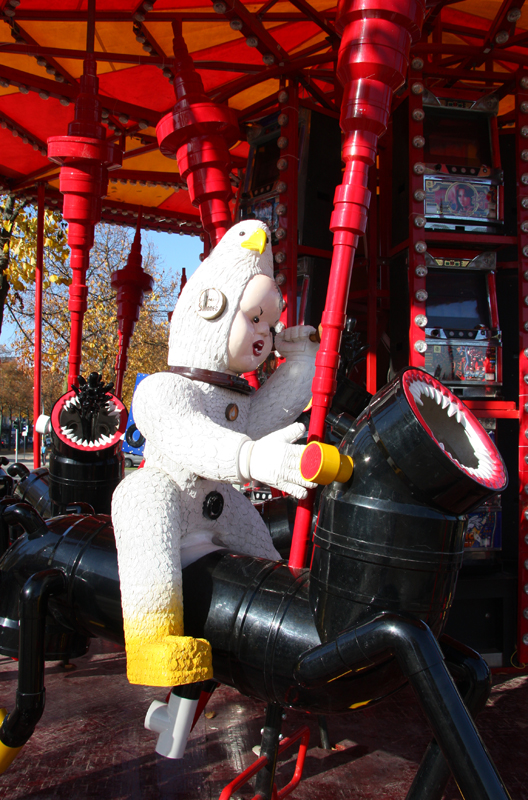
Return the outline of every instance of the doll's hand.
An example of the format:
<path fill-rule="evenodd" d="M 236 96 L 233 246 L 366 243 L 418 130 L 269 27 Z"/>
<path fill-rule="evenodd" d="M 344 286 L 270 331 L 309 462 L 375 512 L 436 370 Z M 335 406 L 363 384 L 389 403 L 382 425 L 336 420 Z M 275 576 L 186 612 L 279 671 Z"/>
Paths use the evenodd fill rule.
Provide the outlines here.
<path fill-rule="evenodd" d="M 288 359 L 303 358 L 315 358 L 319 347 L 319 342 L 310 341 L 310 335 L 316 334 L 316 330 L 311 326 L 293 326 L 283 330 L 275 335 L 275 348 L 281 356 Z"/>
<path fill-rule="evenodd" d="M 302 477 L 300 469 L 300 460 L 305 447 L 301 445 L 292 444 L 305 432 L 305 426 L 297 422 L 287 427 L 264 437 L 256 441 L 245 441 L 240 449 L 238 461 L 241 477 L 245 480 L 252 479 L 277 488 L 290 494 L 298 499 L 304 499 L 307 495 L 307 489 L 316 488 L 316 484 L 309 482 Z"/>

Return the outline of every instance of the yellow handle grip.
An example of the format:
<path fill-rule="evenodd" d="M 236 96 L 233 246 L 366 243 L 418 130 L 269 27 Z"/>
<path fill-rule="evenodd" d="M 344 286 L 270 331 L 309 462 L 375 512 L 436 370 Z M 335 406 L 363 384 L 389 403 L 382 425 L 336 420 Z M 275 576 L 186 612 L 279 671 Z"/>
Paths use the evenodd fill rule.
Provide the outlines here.
<path fill-rule="evenodd" d="M 334 481 L 345 483 L 351 478 L 353 470 L 353 460 L 350 456 L 344 455 L 334 446 L 318 442 L 312 442 L 305 447 L 301 457 L 300 470 L 304 479 L 320 485 L 327 485 Z"/>

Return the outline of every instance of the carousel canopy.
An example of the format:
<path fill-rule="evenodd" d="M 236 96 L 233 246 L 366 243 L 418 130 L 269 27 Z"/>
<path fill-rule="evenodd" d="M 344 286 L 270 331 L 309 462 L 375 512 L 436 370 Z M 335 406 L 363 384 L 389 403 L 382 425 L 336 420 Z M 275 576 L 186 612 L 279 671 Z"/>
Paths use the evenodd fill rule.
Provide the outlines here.
<path fill-rule="evenodd" d="M 115 141 L 123 152 L 122 167 L 112 170 L 101 219 L 134 225 L 140 205 L 143 211 L 143 225 L 152 229 L 197 232 L 201 230 L 198 211 L 191 203 L 176 162 L 160 153 L 155 126 L 175 106 L 173 69 L 173 20 L 181 19 L 184 41 L 209 99 L 234 109 L 240 125 L 240 140 L 232 145 L 232 183 L 237 184 L 237 170 L 245 165 L 248 152 L 247 133 L 253 122 L 274 109 L 281 80 L 295 80 L 305 102 L 338 114 L 341 94 L 335 73 L 339 37 L 334 28 L 336 7 L 332 0 L 269 0 L 259 3 L 236 0 L 100 0 L 95 5 L 95 25 L 91 25 L 88 0 L 0 0 L 0 178 L 4 190 L 35 199 L 38 183 L 45 183 L 47 204 L 60 209 L 59 165 L 48 160 L 48 137 L 65 136 L 73 117 L 88 42 L 92 41 L 97 64 L 98 90 L 108 142 Z M 513 120 L 512 89 L 516 72 L 528 65 L 528 11 L 523 10 L 523 0 L 466 0 L 452 3 L 443 1 L 428 6 L 421 40 L 415 43 L 411 54 L 424 60 L 424 75 L 428 88 L 449 86 L 456 90 L 467 88 L 498 97 L 501 123 Z"/>

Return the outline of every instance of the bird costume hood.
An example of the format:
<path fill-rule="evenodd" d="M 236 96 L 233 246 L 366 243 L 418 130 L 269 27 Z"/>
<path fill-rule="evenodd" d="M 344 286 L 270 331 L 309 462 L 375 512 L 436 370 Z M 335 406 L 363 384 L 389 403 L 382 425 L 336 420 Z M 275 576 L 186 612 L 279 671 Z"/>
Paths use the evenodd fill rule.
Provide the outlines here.
<path fill-rule="evenodd" d="M 224 372 L 228 369 L 228 342 L 231 329 L 243 293 L 251 278 L 260 274 L 273 278 L 273 262 L 269 229 L 260 220 L 245 220 L 232 227 L 187 282 L 176 305 L 171 322 L 168 361 L 169 366 L 180 366 Z M 255 241 L 260 241 L 265 248 L 261 254 L 254 246 Z"/>

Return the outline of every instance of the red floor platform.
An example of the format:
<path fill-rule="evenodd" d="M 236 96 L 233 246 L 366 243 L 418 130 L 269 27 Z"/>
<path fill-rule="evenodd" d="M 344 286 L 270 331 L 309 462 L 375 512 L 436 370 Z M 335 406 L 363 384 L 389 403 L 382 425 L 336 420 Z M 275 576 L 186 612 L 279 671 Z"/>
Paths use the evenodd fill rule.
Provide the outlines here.
<path fill-rule="evenodd" d="M 154 752 L 156 735 L 143 729 L 144 716 L 152 699 L 165 699 L 165 690 L 129 685 L 125 673 L 125 655 L 121 648 L 96 640 L 87 656 L 77 659 L 69 670 L 54 661 L 46 667 L 47 703 L 45 713 L 30 741 L 0 780 L 0 797 L 12 800 L 84 800 L 88 798 L 120 800 L 217 800 L 224 786 L 257 758 L 251 748 L 258 744 L 266 706 L 225 686 L 217 690 L 191 735 L 185 757 L 179 761 L 165 759 Z M 283 731 L 286 736 L 306 722 L 312 730 L 302 783 L 289 796 L 297 800 L 403 800 L 431 735 L 411 690 L 406 688 L 390 699 L 368 710 L 327 718 L 332 750 L 321 749 L 316 718 L 288 710 Z M 487 708 L 478 718 L 478 728 L 514 800 L 528 800 L 528 674 L 495 675 L 493 692 Z M 17 677 L 17 663 L 0 656 L 0 705 L 12 709 Z M 280 788 L 292 777 L 296 753 L 288 750 L 278 768 L 277 783 Z M 444 797 L 448 800 L 461 797 L 452 781 Z M 253 797 L 249 786 L 233 795 L 233 800 Z"/>

